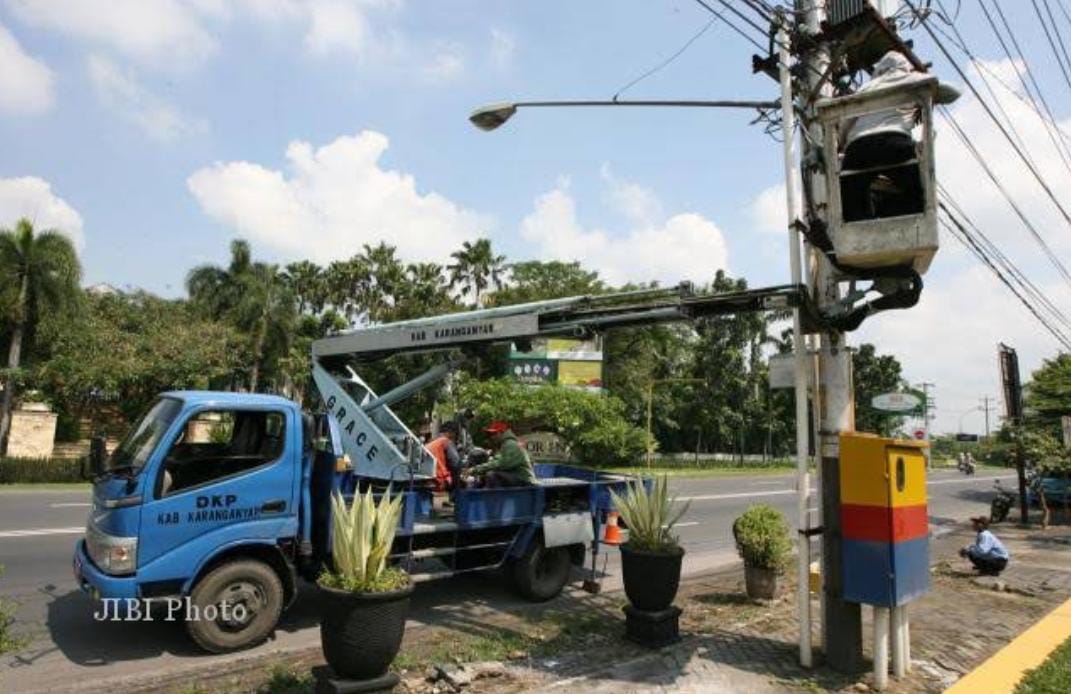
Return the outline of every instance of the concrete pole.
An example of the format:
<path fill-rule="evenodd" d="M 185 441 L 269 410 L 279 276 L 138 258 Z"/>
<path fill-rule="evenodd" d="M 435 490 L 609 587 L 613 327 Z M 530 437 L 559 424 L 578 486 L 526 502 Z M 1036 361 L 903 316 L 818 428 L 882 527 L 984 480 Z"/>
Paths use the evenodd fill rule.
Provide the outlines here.
<path fill-rule="evenodd" d="M 890 608 L 875 606 L 873 610 L 874 653 L 873 668 L 874 688 L 879 691 L 885 690 L 888 684 L 890 614 Z"/>
<path fill-rule="evenodd" d="M 819 357 L 820 388 L 817 408 L 821 411 L 820 439 L 819 444 L 823 526 L 822 546 L 823 604 L 822 631 L 826 659 L 830 666 L 842 672 L 854 672 L 862 667 L 862 623 L 859 605 L 843 601 L 842 584 L 839 471 L 839 432 L 854 430 L 854 406 L 850 358 L 844 334 L 829 332 L 822 335 Z M 837 273 L 824 254 L 816 254 L 815 299 L 820 308 L 829 307 L 840 299 Z M 820 97 L 832 94 L 829 84 L 819 85 L 820 76 L 824 74 L 829 61 L 828 48 L 820 44 L 803 55 L 810 90 L 818 89 Z M 801 21 L 800 31 L 815 37 L 820 35 L 825 3 L 818 0 L 795 0 L 796 15 Z M 806 181 L 815 215 L 827 222 L 827 188 L 823 173 L 820 169 L 810 171 Z M 814 116 L 813 103 L 800 103 L 810 120 L 804 148 L 817 147 L 823 140 L 822 129 Z M 804 161 L 822 161 L 822 157 L 808 156 L 805 151 Z"/>
<path fill-rule="evenodd" d="M 911 648 L 910 633 L 908 605 L 906 604 L 900 607 L 901 614 L 904 662 L 905 672 L 910 673 L 912 669 L 911 662 Z"/>
<path fill-rule="evenodd" d="M 808 668 L 812 666 L 811 623 L 809 581 L 810 548 L 808 500 L 810 495 L 810 478 L 808 454 L 808 435 L 809 431 L 807 397 L 808 384 L 807 347 L 802 331 L 800 308 L 793 309 L 793 340 L 795 367 L 794 382 L 796 428 L 797 508 L 798 546 L 797 569 L 797 606 L 799 626 L 799 658 L 801 666 Z M 789 36 L 786 28 L 787 20 L 783 13 L 779 13 L 776 41 L 779 45 L 779 78 L 781 90 L 782 125 L 790 258 L 791 282 L 796 285 L 802 285 L 801 237 L 796 225 L 801 216 L 799 181 L 796 171 L 798 158 L 796 149 L 795 116 L 790 70 Z"/>
<path fill-rule="evenodd" d="M 906 674 L 906 668 L 904 658 L 904 650 L 905 644 L 903 634 L 904 624 L 902 607 L 893 607 L 891 610 L 891 636 L 890 640 L 892 655 L 892 666 L 894 678 L 901 678 Z"/>

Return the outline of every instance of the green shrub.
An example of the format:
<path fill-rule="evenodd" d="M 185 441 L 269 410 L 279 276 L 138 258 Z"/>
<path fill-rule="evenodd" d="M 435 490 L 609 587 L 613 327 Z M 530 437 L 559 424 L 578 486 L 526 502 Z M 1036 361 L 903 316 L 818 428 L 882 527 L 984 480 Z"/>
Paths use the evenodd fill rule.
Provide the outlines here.
<path fill-rule="evenodd" d="M 476 415 L 476 425 L 481 428 L 490 421 L 499 419 L 511 422 L 520 433 L 529 430 L 551 431 L 560 435 L 569 446 L 575 462 L 596 467 L 628 465 L 638 461 L 645 451 L 646 441 L 645 431 L 630 424 L 625 416 L 624 404 L 617 398 L 556 385 L 527 386 L 508 379 L 481 381 L 466 378 L 459 386 L 452 408 L 472 408 Z"/>
<path fill-rule="evenodd" d="M 0 458 L 0 484 L 35 483 L 65 483 L 82 481 L 80 459 L 46 458 L 6 458 Z"/>
<path fill-rule="evenodd" d="M 667 477 L 664 475 L 655 479 L 649 491 L 640 479 L 629 481 L 626 493 L 622 496 L 611 490 L 610 494 L 615 507 L 621 515 L 629 531 L 628 543 L 630 547 L 644 551 L 669 551 L 679 546 L 677 537 L 671 533 L 674 526 L 689 508 L 690 501 L 678 510 L 674 508 L 677 504 L 676 497 L 669 498 Z"/>
<path fill-rule="evenodd" d="M 733 524 L 733 533 L 737 549 L 745 564 L 759 568 L 773 569 L 779 571 L 784 569 L 789 559 L 791 545 L 788 526 L 784 517 L 779 511 L 768 505 L 760 504 L 749 507 Z"/>
<path fill-rule="evenodd" d="M 12 633 L 12 628 L 14 624 L 14 608 L 6 601 L 0 598 L 0 654 L 20 649 L 24 644 L 24 639 L 17 637 Z M 2 578 L 4 566 L 0 565 L 0 578 Z"/>

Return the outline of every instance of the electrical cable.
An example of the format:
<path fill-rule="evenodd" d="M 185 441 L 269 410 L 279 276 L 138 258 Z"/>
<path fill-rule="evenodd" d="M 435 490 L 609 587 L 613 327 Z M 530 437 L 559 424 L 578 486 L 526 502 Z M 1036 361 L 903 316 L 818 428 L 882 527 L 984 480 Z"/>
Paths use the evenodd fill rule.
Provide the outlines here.
<path fill-rule="evenodd" d="M 1069 225 L 1071 227 L 1071 216 L 1056 196 L 1048 184 L 1018 146 L 1008 131 L 996 116 L 990 107 L 981 96 L 977 89 L 951 55 L 944 43 L 927 23 L 921 24 L 942 53 L 963 80 L 991 120 L 992 120 L 1034 177 Z M 917 12 L 911 0 L 903 0 L 907 5 Z"/>
<path fill-rule="evenodd" d="M 1013 35 L 1010 39 L 1015 42 L 1019 59 L 1018 63 L 1013 57 L 1010 50 L 983 0 L 978 0 L 979 5 L 990 27 L 997 39 L 1009 63 L 1013 68 L 1027 98 L 1029 103 L 1016 91 L 997 77 L 998 81 L 1012 94 L 1021 101 L 1031 107 L 1041 120 L 1051 141 L 1066 167 L 1071 174 L 1071 147 L 1069 147 L 1068 137 L 1059 126 L 1043 95 L 1037 90 L 1032 90 L 1025 77 L 1029 77 L 1033 82 L 1033 76 L 1029 71 L 1029 67 Z M 986 66 L 986 71 L 996 75 Z M 1033 91 L 1038 91 L 1036 98 Z M 1005 27 L 1010 31 L 1010 27 Z"/>
<path fill-rule="evenodd" d="M 1014 124 L 1014 120 L 1009 117 L 1001 102 L 985 74 L 989 70 L 974 54 L 967 45 L 962 35 L 954 24 L 948 23 L 954 36 L 951 36 L 939 27 L 935 27 L 947 40 L 962 51 L 968 58 L 970 62 L 976 69 L 983 84 L 1006 123 L 1010 131 L 1029 158 L 1032 165 L 1036 165 L 1029 153 L 1024 141 Z M 998 78 L 998 81 L 1010 91 L 1014 92 L 1003 80 Z"/>
<path fill-rule="evenodd" d="M 951 233 L 984 263 L 996 276 L 1034 316 L 1043 327 L 1050 332 L 1057 341 L 1066 349 L 1071 350 L 1071 340 L 1053 327 L 1038 312 L 1032 303 L 1023 296 L 977 244 L 967 229 L 950 213 L 946 207 L 941 206 L 945 216 L 940 218 L 941 226 Z"/>
<path fill-rule="evenodd" d="M 980 242 L 987 250 L 1027 292 L 1033 296 L 1048 312 L 1055 319 L 1071 330 L 1071 320 L 1028 278 L 1008 256 L 1004 254 L 980 228 L 971 219 L 962 207 L 942 185 L 938 183 L 938 191 L 942 206 L 945 202 L 952 207 L 966 225 L 973 230 Z"/>
<path fill-rule="evenodd" d="M 1056 130 L 1062 135 L 1062 139 L 1067 140 L 1068 136 L 1060 127 L 1037 81 L 1033 71 L 1023 52 L 1015 35 L 998 1 L 993 0 L 993 7 L 1001 21 L 1024 68 L 1037 95 Z"/>
<path fill-rule="evenodd" d="M 682 55 L 720 19 L 724 19 L 719 15 L 715 15 L 715 17 L 711 19 L 697 32 L 690 37 L 680 48 L 667 58 L 646 71 L 623 86 L 616 91 L 612 98 L 613 101 L 617 101 L 620 96 L 626 91 L 640 82 L 657 73 L 672 63 Z"/>
<path fill-rule="evenodd" d="M 1069 89 L 1071 89 L 1071 59 L 1068 55 L 1066 48 L 1060 35 L 1047 0 L 1043 0 L 1049 19 L 1048 25 L 1042 16 L 1036 0 L 1031 0 L 1032 4 L 1034 8 L 1047 40 L 1056 58 Z M 1061 50 L 1057 50 L 1057 47 L 1050 32 L 1050 27 L 1055 34 Z"/>
<path fill-rule="evenodd" d="M 735 31 L 752 44 L 762 51 L 768 50 L 760 43 L 751 36 L 730 21 L 726 19 L 704 0 L 693 0 L 716 17 L 721 19 Z M 736 9 L 727 3 L 723 2 L 726 8 L 730 10 L 765 36 L 766 32 L 759 26 Z"/>
<path fill-rule="evenodd" d="M 1071 274 L 1055 254 L 1036 228 L 1029 220 L 1023 211 L 997 177 L 995 173 L 948 109 L 942 105 L 940 112 L 945 121 L 953 128 L 954 133 L 977 161 L 1039 245 L 1046 256 L 1067 282 L 1071 285 Z"/>

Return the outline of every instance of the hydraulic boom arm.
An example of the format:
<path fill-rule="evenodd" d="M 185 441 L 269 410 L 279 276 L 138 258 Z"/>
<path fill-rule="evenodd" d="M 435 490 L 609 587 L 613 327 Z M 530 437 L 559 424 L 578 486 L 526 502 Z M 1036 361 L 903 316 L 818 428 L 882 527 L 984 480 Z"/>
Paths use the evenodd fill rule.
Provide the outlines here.
<path fill-rule="evenodd" d="M 798 305 L 808 307 L 802 286 L 788 285 L 715 294 L 695 294 L 686 283 L 673 288 L 661 288 L 542 301 L 373 326 L 317 340 L 312 345 L 314 381 L 339 431 L 343 447 L 360 475 L 384 479 L 427 478 L 435 475 L 435 461 L 419 440 L 391 410 L 389 405 L 443 378 L 461 362 L 453 361 L 438 367 L 378 397 L 351 368 L 349 363 L 371 361 L 396 354 L 440 351 L 548 336 L 585 336 L 615 328 L 694 320 L 706 317 L 756 311 L 785 311 Z M 349 376 L 335 376 L 346 367 Z"/>

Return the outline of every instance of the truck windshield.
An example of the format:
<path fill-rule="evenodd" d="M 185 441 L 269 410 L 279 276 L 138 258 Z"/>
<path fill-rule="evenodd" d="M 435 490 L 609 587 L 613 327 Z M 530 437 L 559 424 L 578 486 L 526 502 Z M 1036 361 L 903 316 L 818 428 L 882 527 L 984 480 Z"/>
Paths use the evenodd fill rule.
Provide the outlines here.
<path fill-rule="evenodd" d="M 155 447 L 181 410 L 181 402 L 171 398 L 160 398 L 147 411 L 113 452 L 108 461 L 107 470 L 129 469 L 135 472 L 145 464 Z"/>

